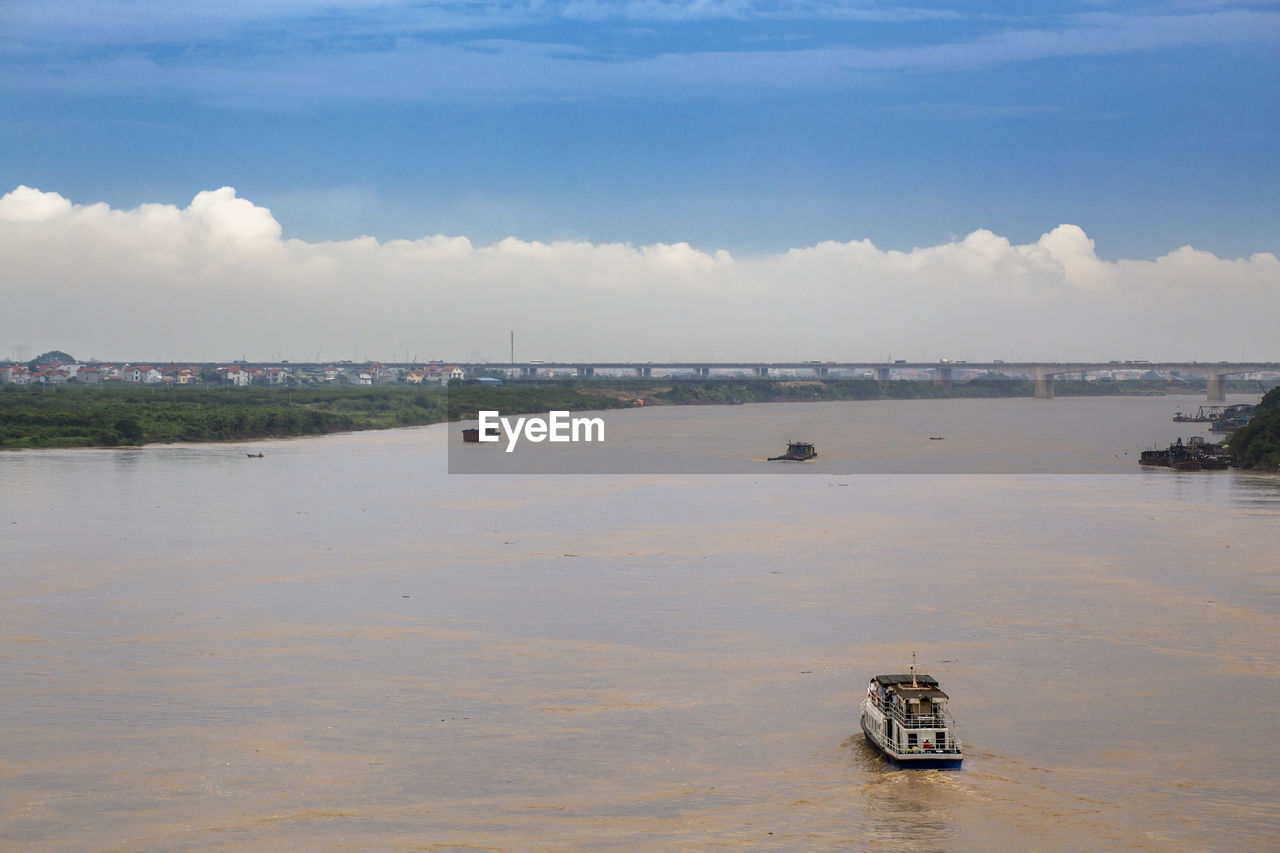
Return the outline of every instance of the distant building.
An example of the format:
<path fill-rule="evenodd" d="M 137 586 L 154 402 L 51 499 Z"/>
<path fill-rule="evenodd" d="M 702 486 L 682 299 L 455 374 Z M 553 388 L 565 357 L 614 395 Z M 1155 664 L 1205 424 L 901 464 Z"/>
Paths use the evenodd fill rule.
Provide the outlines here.
<path fill-rule="evenodd" d="M 218 373 L 223 382 L 238 387 L 244 387 L 249 385 L 252 380 L 250 372 L 240 365 L 233 365 L 216 368 Z"/>
<path fill-rule="evenodd" d="M 31 371 L 25 364 L 12 364 L 0 369 L 0 383 L 19 385 L 31 385 Z"/>
<path fill-rule="evenodd" d="M 147 384 L 156 384 L 163 381 L 163 376 L 157 368 L 149 365 L 130 365 L 125 367 L 121 374 L 123 379 L 128 382 Z"/>

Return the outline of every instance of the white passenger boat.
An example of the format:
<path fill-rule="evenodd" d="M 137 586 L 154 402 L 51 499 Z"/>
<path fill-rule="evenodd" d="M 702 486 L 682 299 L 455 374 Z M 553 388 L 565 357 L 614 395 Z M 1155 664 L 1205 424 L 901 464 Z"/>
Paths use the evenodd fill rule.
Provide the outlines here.
<path fill-rule="evenodd" d="M 914 664 L 909 674 L 876 675 L 870 679 L 866 696 L 861 704 L 861 726 L 867 742 L 879 751 L 891 762 L 901 768 L 959 769 L 963 758 L 961 742 L 955 735 L 954 721 L 948 710 L 948 696 L 940 688 L 937 680 L 927 675 L 914 673 Z"/>

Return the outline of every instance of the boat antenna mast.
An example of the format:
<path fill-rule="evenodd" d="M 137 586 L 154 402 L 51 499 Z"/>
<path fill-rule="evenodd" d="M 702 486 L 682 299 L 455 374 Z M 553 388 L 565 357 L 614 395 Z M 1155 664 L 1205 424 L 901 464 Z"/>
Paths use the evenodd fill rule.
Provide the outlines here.
<path fill-rule="evenodd" d="M 912 656 L 912 662 L 910 670 L 912 681 L 912 687 L 914 688 L 918 687 L 916 679 L 916 653 L 913 649 Z"/>

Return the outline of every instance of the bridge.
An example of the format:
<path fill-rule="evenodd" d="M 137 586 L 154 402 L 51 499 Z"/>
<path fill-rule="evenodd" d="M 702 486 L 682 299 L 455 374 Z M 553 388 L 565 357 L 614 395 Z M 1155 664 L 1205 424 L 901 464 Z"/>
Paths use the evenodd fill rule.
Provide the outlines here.
<path fill-rule="evenodd" d="M 541 369 L 575 370 L 580 378 L 593 377 L 596 370 L 630 370 L 640 377 L 650 376 L 653 371 L 688 370 L 696 377 L 707 378 L 714 372 L 749 371 L 754 377 L 764 379 L 776 370 L 811 370 L 816 377 L 825 377 L 832 371 L 870 371 L 879 382 L 889 381 L 895 371 L 931 371 L 935 383 L 949 388 L 954 370 L 972 370 L 1031 376 L 1035 381 L 1035 398 L 1052 399 L 1054 395 L 1054 380 L 1058 376 L 1130 370 L 1177 372 L 1181 374 L 1200 375 L 1206 378 L 1206 400 L 1211 403 L 1225 403 L 1227 379 L 1232 376 L 1262 371 L 1280 371 L 1280 362 L 1212 362 L 1181 361 L 1163 362 L 1139 361 L 1077 362 L 966 362 L 956 361 L 922 362 L 897 360 L 893 362 L 691 362 L 590 362 L 576 361 L 489 363 L 459 363 L 465 369 L 501 369 L 532 377 Z"/>

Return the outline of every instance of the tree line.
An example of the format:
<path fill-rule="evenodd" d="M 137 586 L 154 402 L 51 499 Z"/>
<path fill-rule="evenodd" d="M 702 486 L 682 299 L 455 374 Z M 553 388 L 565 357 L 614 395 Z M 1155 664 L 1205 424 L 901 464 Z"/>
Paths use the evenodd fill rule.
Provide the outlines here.
<path fill-rule="evenodd" d="M 1280 387 L 1275 387 L 1265 394 L 1255 409 L 1254 414 L 1246 425 L 1232 434 L 1227 442 L 1238 467 L 1257 470 L 1280 471 Z"/>

